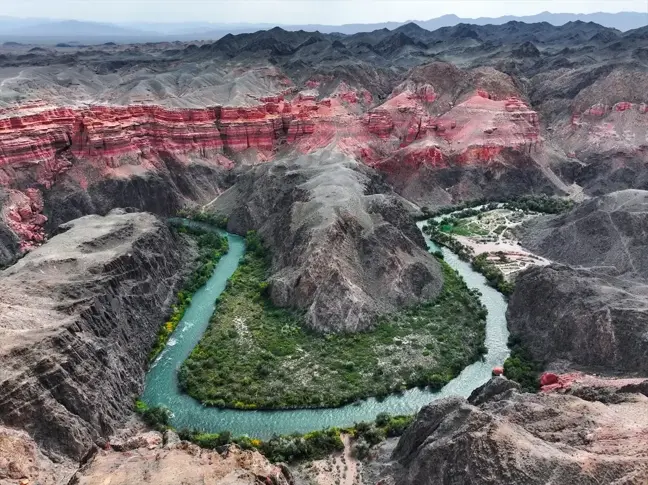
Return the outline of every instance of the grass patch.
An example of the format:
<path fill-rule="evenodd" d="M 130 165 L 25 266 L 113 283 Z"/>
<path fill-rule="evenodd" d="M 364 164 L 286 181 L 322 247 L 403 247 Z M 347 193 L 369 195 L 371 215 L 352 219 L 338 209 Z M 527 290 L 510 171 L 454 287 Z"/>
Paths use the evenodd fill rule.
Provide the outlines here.
<path fill-rule="evenodd" d="M 484 353 L 486 311 L 480 302 L 478 293 L 469 289 L 455 271 L 443 262 L 444 286 L 440 295 L 434 300 L 382 318 L 373 330 L 361 333 L 324 335 L 312 332 L 302 327 L 303 313 L 274 307 L 268 298 L 266 280 L 268 268 L 262 245 L 255 234 L 249 234 L 246 255 L 219 300 L 216 311 L 204 336 L 180 370 L 179 381 L 184 390 L 206 405 L 242 409 L 267 409 L 313 407 L 336 407 L 370 396 L 383 396 L 417 386 L 439 389 Z"/>
<path fill-rule="evenodd" d="M 172 226 L 174 230 L 192 238 L 197 242 L 198 255 L 194 264 L 196 268 L 189 277 L 178 294 L 176 304 L 172 306 L 172 312 L 168 320 L 160 328 L 154 346 L 149 355 L 150 362 L 154 360 L 162 352 L 174 330 L 182 319 L 191 302 L 192 295 L 208 281 L 221 257 L 228 252 L 228 242 L 227 238 L 209 230 L 197 226 L 183 225 L 178 227 Z"/>
<path fill-rule="evenodd" d="M 488 232 L 481 228 L 476 224 L 463 219 L 460 220 L 456 220 L 456 222 L 451 223 L 443 224 L 440 229 L 444 232 L 449 234 L 469 237 L 474 236 L 483 236 L 488 234 Z"/>

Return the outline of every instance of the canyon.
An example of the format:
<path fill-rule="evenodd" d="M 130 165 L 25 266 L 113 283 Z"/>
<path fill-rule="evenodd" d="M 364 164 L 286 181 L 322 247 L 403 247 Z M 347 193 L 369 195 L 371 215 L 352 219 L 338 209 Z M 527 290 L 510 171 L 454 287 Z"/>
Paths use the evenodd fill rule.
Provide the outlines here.
<path fill-rule="evenodd" d="M 566 197 L 580 203 L 567 214 L 538 218 L 520 228 L 521 244 L 554 264 L 521 272 L 507 312 L 509 330 L 547 370 L 561 374 L 574 369 L 642 377 L 646 373 L 644 236 L 648 151 L 648 27 L 623 33 L 591 23 L 575 22 L 561 26 L 512 22 L 499 26 L 458 25 L 430 32 L 414 24 L 351 35 L 273 29 L 208 41 L 66 47 L 2 46 L 0 53 L 0 268 L 0 359 L 0 482 L 26 478 L 44 483 L 96 483 L 112 472 L 115 484 L 152 477 L 161 482 L 176 474 L 214 483 L 291 483 L 289 473 L 254 453 L 232 448 L 224 455 L 149 433 L 132 451 L 110 450 L 108 440 L 132 414 L 132 399 L 141 392 L 148 353 L 194 255 L 193 247 L 161 221 L 184 208 L 227 217 L 227 231 L 240 235 L 257 230 L 270 253 L 267 293 L 274 306 L 302 312 L 308 330 L 333 334 L 370 331 L 380 317 L 431 301 L 441 292 L 443 275 L 413 220 L 442 207 L 478 200 L 501 200 L 530 193 Z M 450 483 L 457 476 L 469 483 L 548 483 L 551 479 L 594 483 L 592 476 L 638 484 L 645 475 L 646 392 L 637 389 L 571 392 L 569 387 L 531 396 L 503 378 L 493 380 L 468 400 L 449 398 L 424 408 L 375 479 L 389 484 Z M 510 456 L 529 456 L 523 464 Z"/>
<path fill-rule="evenodd" d="M 123 417 L 130 412 L 133 395 L 139 392 L 149 351 L 160 324 L 174 299 L 175 292 L 191 254 L 163 223 L 150 214 L 116 211 L 104 216 L 86 216 L 59 227 L 59 234 L 2 273 L 0 297 L 3 371 L 0 385 L 1 421 L 4 426 L 26 430 L 48 457 L 57 462 L 69 457 L 80 462 L 99 437 L 117 429 Z"/>
<path fill-rule="evenodd" d="M 190 201 L 206 203 L 230 185 L 232 178 L 207 185 L 193 179 L 168 181 L 193 171 L 229 173 L 245 166 L 310 153 L 331 146 L 383 173 L 398 192 L 419 205 L 443 205 L 473 198 L 543 192 L 552 194 L 597 193 L 644 184 L 640 168 L 645 152 L 648 121 L 643 87 L 648 83 L 641 54 L 645 41 L 642 29 L 621 34 L 594 24 L 579 23 L 563 26 L 458 26 L 431 33 L 411 23 L 393 31 L 362 32 L 334 41 L 330 35 L 278 29 L 225 37 L 214 43 L 165 43 L 136 46 L 80 47 L 73 51 L 56 49 L 6 52 L 1 60 L 0 125 L 0 183 L 2 194 L 3 265 L 42 242 L 46 231 L 71 218 L 72 207 L 61 207 L 61 200 L 110 191 L 112 199 L 103 205 L 98 194 L 75 211 L 74 216 L 106 211 L 125 202 L 112 200 L 115 186 L 158 182 L 172 187 L 167 207 L 155 207 L 140 198 L 134 206 L 167 214 Z M 595 63 L 587 57 L 596 48 Z M 262 60 L 265 54 L 272 56 L 273 63 Z"/>

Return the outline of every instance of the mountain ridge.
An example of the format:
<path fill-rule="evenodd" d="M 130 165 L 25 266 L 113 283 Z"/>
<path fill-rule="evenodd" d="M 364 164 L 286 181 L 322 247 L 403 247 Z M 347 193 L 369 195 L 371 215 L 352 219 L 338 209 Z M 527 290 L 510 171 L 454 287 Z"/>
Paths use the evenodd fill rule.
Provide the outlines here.
<path fill-rule="evenodd" d="M 64 19 L 23 18 L 3 16 L 0 19 L 0 42 L 13 41 L 29 43 L 81 42 L 96 43 L 112 41 L 121 43 L 202 40 L 216 40 L 228 34 L 252 33 L 261 30 L 269 30 L 276 25 L 271 23 L 266 24 L 216 23 L 211 27 L 207 22 L 180 22 L 158 23 L 136 22 L 105 22 Z M 349 35 L 383 29 L 393 30 L 413 24 L 423 29 L 431 31 L 444 27 L 451 27 L 461 24 L 482 25 L 502 25 L 512 21 L 528 23 L 548 23 L 555 26 L 559 26 L 578 21 L 595 23 L 622 31 L 638 29 L 648 25 L 648 12 L 632 12 L 577 14 L 543 12 L 532 16 L 515 16 L 464 18 L 453 15 L 446 15 L 433 19 L 361 24 L 357 23 L 337 25 L 315 24 L 277 24 L 281 28 L 291 31 L 303 30 L 328 34 L 335 33 Z"/>

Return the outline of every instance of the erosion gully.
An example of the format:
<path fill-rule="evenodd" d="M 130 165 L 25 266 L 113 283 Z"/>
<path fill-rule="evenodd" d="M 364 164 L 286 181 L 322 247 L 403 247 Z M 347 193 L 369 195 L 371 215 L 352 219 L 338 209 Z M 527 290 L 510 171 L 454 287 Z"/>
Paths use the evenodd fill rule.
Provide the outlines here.
<path fill-rule="evenodd" d="M 150 406 L 163 405 L 172 411 L 172 423 L 177 429 L 194 428 L 207 432 L 231 431 L 234 436 L 247 435 L 265 440 L 276 434 L 302 433 L 334 426 L 340 427 L 349 426 L 356 422 L 374 420 L 379 413 L 385 412 L 393 415 L 412 414 L 433 400 L 449 396 L 467 396 L 490 378 L 493 367 L 502 365 L 509 353 L 507 346 L 508 333 L 505 316 L 507 304 L 502 295 L 486 284 L 485 278 L 472 270 L 469 264 L 462 261 L 453 253 L 445 248 L 441 248 L 445 261 L 463 277 L 467 285 L 480 291 L 482 295 L 481 299 L 488 311 L 486 337 L 487 353 L 483 359 L 467 367 L 438 393 L 414 388 L 398 395 L 392 395 L 380 401 L 372 398 L 339 408 L 268 411 L 248 411 L 207 407 L 180 391 L 176 373 L 208 327 L 210 318 L 215 310 L 215 300 L 224 291 L 227 281 L 234 272 L 245 252 L 245 240 L 239 236 L 219 231 L 229 239 L 229 251 L 220 261 L 206 285 L 196 292 L 189 307 L 165 349 L 152 365 L 147 375 L 142 399 Z M 425 236 L 430 250 L 440 250 L 437 246 Z"/>

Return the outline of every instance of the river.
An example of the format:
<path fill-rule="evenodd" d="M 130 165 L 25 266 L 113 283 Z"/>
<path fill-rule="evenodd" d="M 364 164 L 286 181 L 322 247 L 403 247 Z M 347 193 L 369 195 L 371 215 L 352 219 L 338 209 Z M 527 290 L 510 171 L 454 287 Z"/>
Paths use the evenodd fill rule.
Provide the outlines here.
<path fill-rule="evenodd" d="M 485 278 L 472 270 L 469 264 L 462 261 L 445 247 L 441 249 L 448 264 L 459 272 L 469 287 L 478 289 L 482 294 L 482 301 L 488 311 L 485 343 L 488 350 L 483 360 L 474 363 L 466 368 L 439 392 L 412 389 L 398 395 L 392 395 L 381 401 L 372 398 L 339 408 L 274 411 L 245 411 L 206 407 L 178 389 L 177 371 L 205 332 L 215 308 L 214 301 L 224 290 L 227 281 L 236 269 L 245 251 L 244 239 L 228 233 L 229 251 L 220 261 L 206 285 L 195 293 L 192 302 L 164 350 L 152 365 L 147 375 L 142 400 L 150 406 L 163 405 L 172 411 L 172 425 L 178 428 L 194 428 L 207 432 L 231 431 L 234 436 L 247 435 L 265 440 L 275 434 L 302 433 L 334 426 L 344 427 L 360 421 L 371 421 L 381 412 L 392 414 L 413 414 L 432 400 L 453 395 L 466 396 L 489 379 L 493 367 L 502 365 L 509 353 L 507 346 L 508 333 L 505 316 L 506 302 L 502 295 L 486 284 Z M 430 249 L 438 250 L 437 246 L 426 237 Z"/>

